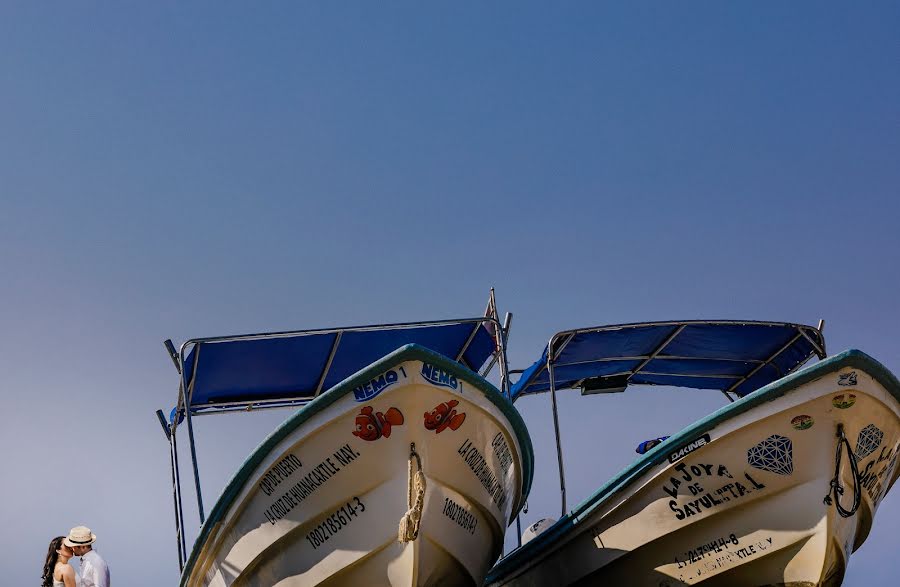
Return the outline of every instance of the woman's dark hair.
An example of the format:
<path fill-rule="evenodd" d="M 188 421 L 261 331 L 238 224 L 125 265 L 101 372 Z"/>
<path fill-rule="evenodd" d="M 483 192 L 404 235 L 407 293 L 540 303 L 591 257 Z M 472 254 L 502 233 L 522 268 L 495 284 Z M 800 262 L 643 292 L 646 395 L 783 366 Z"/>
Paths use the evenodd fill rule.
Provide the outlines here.
<path fill-rule="evenodd" d="M 50 541 L 46 559 L 43 571 L 41 587 L 52 587 L 53 583 L 53 573 L 59 556 L 57 551 L 62 547 L 64 536 L 59 536 Z"/>

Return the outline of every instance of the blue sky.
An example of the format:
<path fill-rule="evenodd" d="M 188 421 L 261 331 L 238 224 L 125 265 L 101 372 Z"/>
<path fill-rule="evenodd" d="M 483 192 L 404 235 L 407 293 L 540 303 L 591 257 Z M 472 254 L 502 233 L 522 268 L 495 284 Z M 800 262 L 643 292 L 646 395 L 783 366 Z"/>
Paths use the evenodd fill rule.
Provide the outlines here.
<path fill-rule="evenodd" d="M 467 316 L 482 312 L 489 287 L 496 288 L 501 311 L 514 312 L 510 356 L 514 368 L 531 364 L 554 331 L 580 326 L 662 319 L 723 318 L 825 322 L 829 351 L 858 347 L 900 373 L 898 328 L 900 139 L 899 9 L 896 3 L 565 3 L 339 4 L 123 3 L 112 6 L 15 2 L 0 6 L 0 365 L 0 389 L 8 412 L 0 437 L 6 449 L 0 516 L 16 535 L 2 540 L 9 584 L 36 584 L 49 538 L 81 522 L 94 528 L 117 583 L 139 586 L 175 585 L 177 576 L 166 443 L 152 412 L 173 404 L 178 379 L 160 343 L 197 336 Z M 638 391 L 611 398 L 563 397 L 561 408 L 571 499 L 577 503 L 633 458 L 636 442 L 676 430 L 722 404 L 717 393 Z M 288 412 L 199 419 L 198 442 L 208 503 L 250 449 Z M 893 530 L 900 521 L 900 495 L 886 498 L 867 543 L 852 557 L 846 584 L 894 585 Z M 548 397 L 519 402 L 536 442 L 538 474 L 527 520 L 558 514 Z"/>

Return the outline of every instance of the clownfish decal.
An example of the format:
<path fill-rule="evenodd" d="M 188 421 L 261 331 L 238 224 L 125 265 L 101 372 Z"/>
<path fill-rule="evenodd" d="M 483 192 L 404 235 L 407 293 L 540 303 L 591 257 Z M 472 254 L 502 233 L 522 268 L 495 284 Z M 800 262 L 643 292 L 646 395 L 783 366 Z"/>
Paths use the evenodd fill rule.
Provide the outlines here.
<path fill-rule="evenodd" d="M 389 437 L 391 433 L 391 427 L 402 425 L 404 421 L 403 415 L 397 408 L 393 407 L 389 408 L 385 413 L 379 412 L 375 412 L 371 406 L 364 406 L 356 417 L 355 422 L 355 428 L 352 434 L 366 441 L 373 441 L 383 437 Z"/>
<path fill-rule="evenodd" d="M 448 428 L 455 431 L 462 425 L 466 417 L 465 413 L 457 413 L 456 406 L 460 403 L 456 400 L 452 400 L 440 404 L 431 411 L 424 414 L 424 425 L 427 430 L 434 430 L 437 434 Z"/>

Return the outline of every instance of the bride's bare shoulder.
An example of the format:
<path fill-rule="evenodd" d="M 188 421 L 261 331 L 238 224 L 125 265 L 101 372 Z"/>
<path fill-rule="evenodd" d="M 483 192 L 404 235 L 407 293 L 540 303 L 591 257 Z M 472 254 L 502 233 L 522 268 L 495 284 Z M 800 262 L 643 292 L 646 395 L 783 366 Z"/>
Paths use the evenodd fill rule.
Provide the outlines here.
<path fill-rule="evenodd" d="M 73 567 L 69 564 L 62 564 L 58 566 L 61 577 L 75 577 L 75 571 Z"/>

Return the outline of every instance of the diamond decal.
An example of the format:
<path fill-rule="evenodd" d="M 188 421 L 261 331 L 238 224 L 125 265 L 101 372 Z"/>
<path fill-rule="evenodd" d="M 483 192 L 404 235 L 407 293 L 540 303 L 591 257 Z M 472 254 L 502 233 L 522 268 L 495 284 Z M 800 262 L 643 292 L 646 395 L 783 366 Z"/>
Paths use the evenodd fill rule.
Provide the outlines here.
<path fill-rule="evenodd" d="M 856 455 L 857 459 L 860 460 L 873 453 L 881 444 L 884 435 L 882 431 L 871 423 L 860 431 L 857 442 Z"/>
<path fill-rule="evenodd" d="M 748 462 L 752 467 L 782 475 L 791 475 L 793 471 L 792 454 L 792 443 L 789 438 L 778 435 L 773 435 L 749 449 L 747 454 Z"/>

